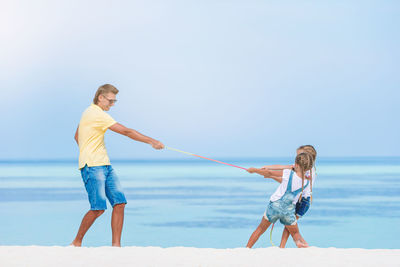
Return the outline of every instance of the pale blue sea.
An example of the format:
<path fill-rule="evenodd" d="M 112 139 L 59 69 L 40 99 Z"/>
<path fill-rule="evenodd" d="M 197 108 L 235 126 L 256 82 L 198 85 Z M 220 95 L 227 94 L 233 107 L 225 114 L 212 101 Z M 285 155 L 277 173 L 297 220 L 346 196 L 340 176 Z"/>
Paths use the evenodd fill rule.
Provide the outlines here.
<path fill-rule="evenodd" d="M 119 176 L 128 200 L 122 242 L 126 246 L 155 246 L 168 247 L 177 246 L 223 248 L 243 247 L 261 219 L 270 196 L 278 185 L 272 180 L 231 167 L 195 158 L 190 160 L 164 161 L 113 161 L 113 166 Z M 314 189 L 314 202 L 305 217 L 299 221 L 300 231 L 310 245 L 319 247 L 364 248 L 399 248 L 400 224 L 400 158 L 320 158 L 317 163 L 317 178 Z M 74 238 L 82 218 L 89 208 L 86 193 L 75 161 L 1 161 L 0 166 L 0 245 L 68 245 Z M 111 244 L 110 212 L 110 207 L 94 224 L 83 241 L 85 246 L 105 246 Z M 245 160 L 220 159 L 244 167 L 292 163 L 289 158 Z M 269 231 L 260 238 L 255 247 L 270 247 Z M 282 227 L 278 222 L 273 231 L 273 242 L 279 243 Z M 291 240 L 287 246 L 295 247 Z"/>

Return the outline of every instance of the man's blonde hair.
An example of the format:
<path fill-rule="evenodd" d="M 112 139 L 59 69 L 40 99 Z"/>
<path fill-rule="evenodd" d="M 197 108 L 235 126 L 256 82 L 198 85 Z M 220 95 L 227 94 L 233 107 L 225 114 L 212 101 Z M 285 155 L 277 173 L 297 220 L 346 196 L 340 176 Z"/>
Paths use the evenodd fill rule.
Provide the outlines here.
<path fill-rule="evenodd" d="M 96 104 L 98 103 L 98 97 L 101 95 L 103 95 L 111 92 L 112 93 L 116 95 L 120 91 L 117 88 L 112 85 L 108 84 L 103 84 L 105 85 L 100 86 L 97 91 L 93 100 L 93 103 Z"/>

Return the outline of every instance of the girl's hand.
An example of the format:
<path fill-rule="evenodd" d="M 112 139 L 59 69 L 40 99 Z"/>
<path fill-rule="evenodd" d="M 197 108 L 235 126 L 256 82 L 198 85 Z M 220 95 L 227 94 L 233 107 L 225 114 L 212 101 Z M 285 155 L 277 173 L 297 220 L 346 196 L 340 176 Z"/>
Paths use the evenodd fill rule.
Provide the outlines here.
<path fill-rule="evenodd" d="M 257 170 L 257 168 L 251 167 L 246 170 L 250 173 L 255 173 Z"/>

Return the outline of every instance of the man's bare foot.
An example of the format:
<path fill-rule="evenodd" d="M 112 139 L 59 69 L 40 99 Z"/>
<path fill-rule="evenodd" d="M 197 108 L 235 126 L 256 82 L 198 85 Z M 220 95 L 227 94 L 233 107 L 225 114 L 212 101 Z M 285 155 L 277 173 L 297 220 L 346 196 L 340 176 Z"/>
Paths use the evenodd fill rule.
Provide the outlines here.
<path fill-rule="evenodd" d="M 83 242 L 79 242 L 75 240 L 69 245 L 72 246 L 77 247 L 81 247 L 82 243 Z"/>
<path fill-rule="evenodd" d="M 119 244 L 112 244 L 113 247 L 121 247 L 121 245 Z"/>

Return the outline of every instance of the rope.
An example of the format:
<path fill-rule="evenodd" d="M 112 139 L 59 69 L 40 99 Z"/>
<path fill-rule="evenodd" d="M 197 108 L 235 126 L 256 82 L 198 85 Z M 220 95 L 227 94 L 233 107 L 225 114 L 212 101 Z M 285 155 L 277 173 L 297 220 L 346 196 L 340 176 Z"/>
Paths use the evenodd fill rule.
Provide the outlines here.
<path fill-rule="evenodd" d="M 277 247 L 276 246 L 273 242 L 272 239 L 272 233 L 274 226 L 274 224 L 273 224 L 270 231 L 270 242 L 273 247 Z"/>
<path fill-rule="evenodd" d="M 185 154 L 201 158 L 212 161 L 223 164 L 234 167 L 239 168 L 244 170 L 248 170 L 247 169 L 236 165 L 231 164 L 216 160 L 205 157 L 188 152 L 183 151 L 178 149 L 166 146 L 164 147 L 169 150 L 174 151 Z M 274 226 L 274 223 L 271 228 L 270 235 L 270 242 L 272 246 L 276 247 L 272 240 L 272 234 Z"/>
<path fill-rule="evenodd" d="M 223 164 L 234 167 L 239 168 L 244 170 L 248 170 L 247 169 L 236 165 L 231 164 L 216 160 L 205 157 L 191 153 L 187 152 L 177 149 L 171 147 L 165 146 L 166 149 L 182 153 L 193 156 L 201 158 L 212 161 Z"/>

